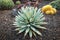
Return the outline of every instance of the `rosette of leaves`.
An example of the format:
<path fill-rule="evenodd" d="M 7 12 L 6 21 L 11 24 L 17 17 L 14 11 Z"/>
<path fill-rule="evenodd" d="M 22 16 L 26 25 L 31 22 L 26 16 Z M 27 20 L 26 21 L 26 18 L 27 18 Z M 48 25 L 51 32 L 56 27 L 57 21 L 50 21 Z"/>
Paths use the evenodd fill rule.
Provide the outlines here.
<path fill-rule="evenodd" d="M 18 11 L 19 15 L 18 16 L 17 15 L 15 19 L 14 26 L 15 24 L 17 28 L 14 30 L 18 30 L 19 32 L 17 33 L 21 33 L 24 32 L 24 36 L 26 36 L 28 33 L 29 37 L 32 37 L 33 35 L 36 36 L 37 34 L 41 36 L 42 36 L 42 33 L 38 30 L 41 29 L 47 29 L 44 27 L 40 25 L 43 25 L 48 23 L 44 21 L 45 19 L 44 15 L 43 14 L 42 12 L 41 14 L 41 10 L 37 8 L 31 7 L 23 7 L 19 10 L 21 11 Z"/>

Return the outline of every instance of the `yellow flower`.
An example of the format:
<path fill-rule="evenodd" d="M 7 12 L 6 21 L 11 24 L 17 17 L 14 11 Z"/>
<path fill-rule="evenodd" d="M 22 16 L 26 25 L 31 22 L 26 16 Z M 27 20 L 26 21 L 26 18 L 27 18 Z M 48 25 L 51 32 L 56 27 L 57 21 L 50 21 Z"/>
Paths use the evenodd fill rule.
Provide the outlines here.
<path fill-rule="evenodd" d="M 51 9 L 55 12 L 53 13 L 55 13 L 58 11 L 54 8 Z"/>
<path fill-rule="evenodd" d="M 51 5 L 47 5 L 42 7 L 42 12 L 46 12 L 47 10 L 51 10 L 52 6 Z"/>
<path fill-rule="evenodd" d="M 42 12 L 48 14 L 55 14 L 57 12 L 55 8 L 54 9 L 51 5 L 47 5 L 42 7 Z"/>
<path fill-rule="evenodd" d="M 50 10 L 51 14 L 55 14 L 55 13 L 52 9 L 51 12 Z"/>
<path fill-rule="evenodd" d="M 56 13 L 52 10 L 49 10 L 44 13 L 46 14 L 54 14 Z"/>
<path fill-rule="evenodd" d="M 47 14 L 51 14 L 51 11 L 49 10 L 45 12 Z"/>

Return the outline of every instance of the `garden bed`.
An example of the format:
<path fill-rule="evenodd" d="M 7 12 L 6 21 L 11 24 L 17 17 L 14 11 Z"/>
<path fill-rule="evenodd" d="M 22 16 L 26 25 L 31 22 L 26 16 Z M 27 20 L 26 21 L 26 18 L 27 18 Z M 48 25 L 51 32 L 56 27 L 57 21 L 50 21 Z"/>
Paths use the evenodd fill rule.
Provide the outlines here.
<path fill-rule="evenodd" d="M 3 40 L 29 40 L 29 38 L 27 37 L 26 38 L 23 38 L 23 36 L 21 34 L 16 35 L 17 32 L 16 31 L 14 31 L 14 26 L 12 25 L 14 20 L 14 17 L 11 16 L 11 10 L 4 10 L 4 11 L 0 11 L 0 31 L 1 33 L 0 33 L 0 40 L 4 39 Z M 60 36 L 59 35 L 60 35 L 59 31 L 60 32 L 60 27 L 59 26 L 60 26 L 60 15 L 59 14 L 57 14 L 53 16 L 50 16 L 50 15 L 45 15 L 47 19 L 46 20 L 50 23 L 49 25 L 46 26 L 47 28 L 50 29 L 50 30 L 46 30 L 43 32 L 43 39 L 42 40 L 60 40 Z M 32 38 L 32 39 L 30 39 L 30 40 L 40 40 L 41 38 L 38 35 L 37 38 Z M 50 31 L 51 30 L 51 31 Z"/>
<path fill-rule="evenodd" d="M 12 10 L 0 10 L 0 40 L 60 40 L 60 14 L 59 14 L 60 12 L 57 12 L 57 14 L 56 15 L 45 15 L 46 18 L 46 21 L 48 21 L 48 25 L 45 26 L 50 30 L 46 30 L 41 33 L 44 35 L 42 37 L 38 36 L 36 38 L 33 37 L 32 39 L 29 38 L 28 36 L 26 38 L 23 37 L 23 34 L 19 34 L 17 35 L 17 32 L 13 30 L 16 28 L 12 25 L 14 21 L 14 19 L 15 17 L 14 17 L 11 15 Z M 43 2 L 42 3 L 40 3 L 40 7 L 42 7 L 43 5 L 48 4 Z M 42 4 L 43 3 L 43 5 Z M 49 3 L 49 2 L 48 2 Z"/>

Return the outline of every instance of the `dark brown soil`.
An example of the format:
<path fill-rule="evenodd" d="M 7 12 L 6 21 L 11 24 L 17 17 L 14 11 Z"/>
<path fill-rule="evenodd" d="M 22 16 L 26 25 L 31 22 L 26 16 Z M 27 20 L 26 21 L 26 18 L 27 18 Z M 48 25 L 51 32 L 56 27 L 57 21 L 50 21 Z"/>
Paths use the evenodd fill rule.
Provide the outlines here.
<path fill-rule="evenodd" d="M 10 16 L 11 12 L 10 10 L 6 11 L 8 10 L 2 10 L 4 11 L 0 11 L 0 40 L 6 40 L 4 39 L 8 40 L 7 39 L 6 37 L 8 36 L 6 35 L 10 35 L 11 31 L 12 24 L 13 22 L 13 18 Z M 9 36 L 8 37 L 11 38 Z"/>
<path fill-rule="evenodd" d="M 50 30 L 46 30 L 41 33 L 44 35 L 40 38 L 38 35 L 36 38 L 31 38 L 33 39 L 28 38 L 28 36 L 25 38 L 23 38 L 23 35 L 19 34 L 17 35 L 16 33 L 18 32 L 14 31 L 14 28 L 16 28 L 12 25 L 14 20 L 14 17 L 11 16 L 11 10 L 3 10 L 5 11 L 0 11 L 0 40 L 41 40 L 41 39 L 42 38 L 42 40 L 56 40 L 60 40 L 60 14 L 52 15 L 45 15 L 46 19 L 47 22 L 48 20 L 48 25 L 45 26 Z"/>

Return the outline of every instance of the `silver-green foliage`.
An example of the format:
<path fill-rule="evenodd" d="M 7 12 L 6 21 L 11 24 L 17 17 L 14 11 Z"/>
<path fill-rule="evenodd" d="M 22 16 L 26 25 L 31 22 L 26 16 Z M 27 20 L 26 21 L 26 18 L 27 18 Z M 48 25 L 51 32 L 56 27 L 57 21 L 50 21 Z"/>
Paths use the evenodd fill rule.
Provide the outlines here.
<path fill-rule="evenodd" d="M 31 38 L 33 34 L 35 37 L 37 33 L 38 35 L 42 36 L 41 32 L 37 29 L 47 29 L 44 27 L 40 25 L 43 25 L 47 23 L 43 21 L 45 20 L 45 18 L 43 14 L 42 12 L 41 14 L 41 10 L 37 8 L 31 7 L 25 7 L 27 8 L 22 7 L 20 10 L 19 12 L 18 10 L 19 15 L 17 16 L 16 16 L 15 20 L 14 25 L 16 25 L 16 27 L 19 27 L 15 29 L 20 31 L 17 33 L 20 33 L 25 32 L 24 36 L 26 36 L 28 33 Z"/>

